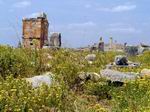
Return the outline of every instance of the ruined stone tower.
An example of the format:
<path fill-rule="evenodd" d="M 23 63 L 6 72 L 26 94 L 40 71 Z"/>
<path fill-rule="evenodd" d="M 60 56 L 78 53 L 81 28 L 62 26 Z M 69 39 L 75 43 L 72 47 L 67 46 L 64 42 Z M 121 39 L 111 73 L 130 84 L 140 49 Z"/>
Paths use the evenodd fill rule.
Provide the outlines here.
<path fill-rule="evenodd" d="M 48 27 L 49 25 L 46 14 L 44 13 L 40 13 L 38 14 L 34 17 L 28 18 L 24 18 L 23 21 L 23 35 L 22 33 L 23 37 L 22 35 L 23 41 L 23 46 L 26 48 L 42 48 L 44 46 L 44 42 L 45 44 L 48 40 Z"/>

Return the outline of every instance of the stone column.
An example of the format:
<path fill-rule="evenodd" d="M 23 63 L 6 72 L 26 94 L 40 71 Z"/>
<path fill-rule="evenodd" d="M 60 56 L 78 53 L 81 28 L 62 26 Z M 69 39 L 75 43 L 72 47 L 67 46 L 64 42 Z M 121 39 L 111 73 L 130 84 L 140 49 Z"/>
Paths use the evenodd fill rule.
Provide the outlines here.
<path fill-rule="evenodd" d="M 98 46 L 98 51 L 100 51 L 104 52 L 104 45 L 103 38 L 101 36 L 100 39 Z"/>
<path fill-rule="evenodd" d="M 113 50 L 113 39 L 114 38 L 110 37 L 109 49 L 112 50 Z"/>

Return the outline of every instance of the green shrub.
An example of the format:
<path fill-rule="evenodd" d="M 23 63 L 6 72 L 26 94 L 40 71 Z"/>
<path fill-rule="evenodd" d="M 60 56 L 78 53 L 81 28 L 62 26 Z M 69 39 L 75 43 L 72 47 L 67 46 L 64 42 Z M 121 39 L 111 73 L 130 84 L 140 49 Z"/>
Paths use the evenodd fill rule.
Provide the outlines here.
<path fill-rule="evenodd" d="M 111 98 L 110 93 L 111 86 L 108 85 L 108 83 L 101 80 L 101 81 L 96 83 L 90 82 L 87 84 L 85 84 L 85 93 L 92 95 L 94 95 L 98 97 L 98 100 L 105 99 L 110 99 Z"/>
<path fill-rule="evenodd" d="M 18 77 L 20 75 L 22 77 L 27 77 L 31 76 L 35 74 L 40 74 L 40 73 L 45 71 L 44 66 L 45 62 L 43 54 L 44 54 L 44 51 L 40 50 L 28 49 L 18 48 L 14 48 L 7 46 L 0 46 L 0 75 L 4 77 L 4 78 L 9 75 L 12 74 L 13 74 L 14 77 Z"/>
<path fill-rule="evenodd" d="M 65 112 L 67 111 L 72 112 L 74 109 L 73 105 L 74 99 L 74 97 L 72 93 L 68 91 L 68 90 L 62 83 L 61 85 L 55 84 L 50 87 L 44 85 L 38 88 L 34 89 L 32 89 L 31 85 L 26 82 L 25 80 L 21 79 L 15 79 L 11 76 L 7 77 L 6 76 L 6 80 L 1 79 L 0 82 L 0 110 L 1 112 L 12 111 L 12 112 L 17 111 L 33 111 L 37 112 L 42 111 L 40 112 L 46 111 L 50 111 L 53 109 L 58 111 L 60 110 Z"/>
<path fill-rule="evenodd" d="M 129 112 L 141 112 L 146 111 L 150 109 L 150 100 L 149 102 L 150 96 L 150 89 L 149 85 L 150 83 L 149 79 L 142 79 L 144 80 L 140 80 L 129 82 L 124 86 L 121 88 L 117 88 L 112 91 L 113 101 L 113 107 L 114 105 L 113 111 L 122 112 L 122 111 Z"/>

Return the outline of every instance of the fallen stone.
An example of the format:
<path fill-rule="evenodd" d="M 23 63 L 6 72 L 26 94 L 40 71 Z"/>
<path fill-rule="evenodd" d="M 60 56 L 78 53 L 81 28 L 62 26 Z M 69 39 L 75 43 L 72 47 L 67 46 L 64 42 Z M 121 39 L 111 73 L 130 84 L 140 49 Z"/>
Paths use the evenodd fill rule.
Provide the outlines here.
<path fill-rule="evenodd" d="M 141 71 L 141 75 L 142 77 L 146 76 L 150 76 L 150 69 L 144 69 Z"/>
<path fill-rule="evenodd" d="M 96 73 L 88 73 L 86 74 L 90 76 L 90 80 L 93 81 L 98 81 L 100 79 L 100 75 Z"/>
<path fill-rule="evenodd" d="M 126 56 L 119 55 L 115 57 L 115 61 L 114 61 L 116 65 L 124 65 L 124 66 L 128 65 L 128 60 Z"/>
<path fill-rule="evenodd" d="M 139 67 L 141 64 L 140 63 L 128 61 L 128 66 L 131 67 Z"/>
<path fill-rule="evenodd" d="M 101 70 L 100 73 L 102 78 L 106 78 L 106 79 L 111 81 L 114 82 L 124 82 L 128 80 L 135 80 L 137 77 L 136 73 L 125 73 L 113 70 L 107 69 L 103 70 Z"/>
<path fill-rule="evenodd" d="M 125 51 L 128 56 L 134 56 L 138 55 L 138 46 L 126 46 Z"/>
<path fill-rule="evenodd" d="M 49 72 L 48 72 L 44 74 L 39 76 L 35 76 L 31 78 L 26 78 L 25 80 L 30 83 L 31 83 L 32 87 L 35 88 L 39 87 L 43 84 L 47 84 L 45 85 L 50 86 L 52 83 L 52 79 L 51 75 L 53 75 Z"/>
<path fill-rule="evenodd" d="M 78 75 L 80 76 L 78 76 L 81 81 L 86 81 L 90 80 L 93 81 L 97 81 L 101 78 L 99 74 L 92 72 L 94 73 L 91 72 L 87 73 L 83 72 Z"/>
<path fill-rule="evenodd" d="M 140 46 L 138 46 L 138 54 L 142 54 L 146 51 L 150 51 L 150 46 L 148 45 L 140 44 Z"/>
<path fill-rule="evenodd" d="M 96 55 L 94 54 L 90 54 L 86 56 L 85 59 L 90 63 L 91 63 L 96 60 Z"/>
<path fill-rule="evenodd" d="M 114 67 L 139 67 L 141 64 L 140 63 L 128 61 L 127 57 L 126 56 L 118 55 L 117 57 L 116 55 L 114 62 L 107 65 L 106 66 L 107 69 L 112 69 Z"/>

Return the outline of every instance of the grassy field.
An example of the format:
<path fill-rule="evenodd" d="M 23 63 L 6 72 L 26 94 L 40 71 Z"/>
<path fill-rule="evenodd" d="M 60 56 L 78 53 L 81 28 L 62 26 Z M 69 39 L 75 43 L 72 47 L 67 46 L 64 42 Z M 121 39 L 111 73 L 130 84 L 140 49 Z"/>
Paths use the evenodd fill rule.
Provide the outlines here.
<path fill-rule="evenodd" d="M 108 83 L 105 79 L 101 79 L 97 82 L 89 81 L 86 82 L 81 86 L 74 88 L 79 72 L 94 72 L 99 74 L 100 70 L 104 69 L 106 65 L 114 61 L 115 56 L 122 53 L 111 52 L 107 52 L 103 53 L 99 52 L 93 52 L 96 56 L 96 60 L 90 65 L 85 59 L 86 54 L 87 56 L 91 52 L 75 51 L 67 49 L 54 50 L 46 49 L 40 50 L 32 49 L 14 48 L 7 46 L 0 46 L 0 108 L 0 112 L 52 112 L 150 112 L 150 82 L 148 78 L 139 79 L 134 81 L 127 82 L 121 87 L 115 87 L 108 85 Z M 31 84 L 27 83 L 24 79 L 30 77 L 42 74 L 49 71 L 53 74 L 53 79 L 56 81 L 49 87 L 43 84 L 41 87 L 34 89 L 32 88 Z M 116 68 L 117 70 L 125 72 L 134 72 L 138 73 L 144 68 L 150 68 L 150 52 L 145 52 L 143 55 L 134 57 L 129 57 L 130 61 L 140 62 L 142 66 L 135 68 Z"/>

